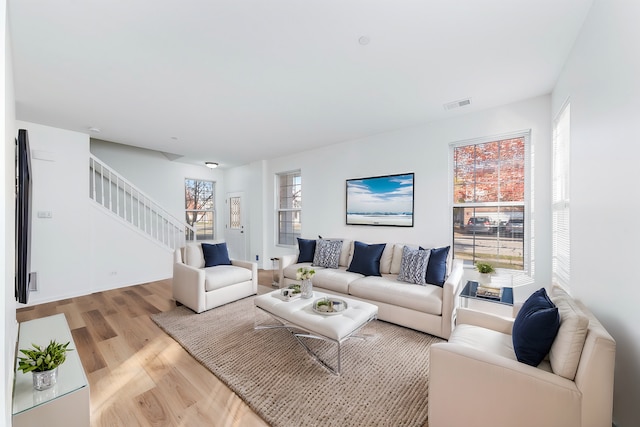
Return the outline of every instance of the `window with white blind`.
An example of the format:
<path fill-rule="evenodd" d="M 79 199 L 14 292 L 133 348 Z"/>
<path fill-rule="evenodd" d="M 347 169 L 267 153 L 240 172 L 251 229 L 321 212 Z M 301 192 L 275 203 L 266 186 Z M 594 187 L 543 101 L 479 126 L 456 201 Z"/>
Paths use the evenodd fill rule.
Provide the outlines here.
<path fill-rule="evenodd" d="M 554 122 L 553 135 L 553 164 L 552 171 L 553 175 L 552 204 L 552 277 L 554 282 L 568 289 L 570 284 L 570 164 L 570 104 L 566 103 Z"/>
<path fill-rule="evenodd" d="M 278 202 L 277 215 L 277 244 L 282 245 L 296 245 L 301 232 L 301 175 L 300 171 L 294 171 L 285 173 L 277 174 L 277 198 Z"/>
<path fill-rule="evenodd" d="M 532 274 L 529 247 L 531 243 L 531 228 L 527 208 L 530 191 L 527 187 L 528 166 L 529 132 L 521 132 L 512 134 L 451 144 L 452 166 L 452 207 L 454 257 L 468 263 L 487 262 L 498 268 L 517 270 L 527 274 Z"/>

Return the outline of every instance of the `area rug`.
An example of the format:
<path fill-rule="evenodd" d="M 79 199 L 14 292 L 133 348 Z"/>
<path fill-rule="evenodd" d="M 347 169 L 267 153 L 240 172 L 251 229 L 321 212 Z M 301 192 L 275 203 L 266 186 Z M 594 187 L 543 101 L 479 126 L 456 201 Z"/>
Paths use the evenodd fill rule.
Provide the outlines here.
<path fill-rule="evenodd" d="M 288 331 L 281 329 L 254 330 L 255 322 L 271 322 L 270 316 L 254 308 L 253 296 L 197 315 L 183 306 L 150 317 L 193 356 L 219 378 L 268 423 L 275 427 L 304 426 L 426 426 L 427 416 L 429 353 L 429 345 L 443 341 L 433 336 L 377 320 L 370 323 L 361 330 L 366 339 L 349 339 L 342 345 L 342 373 L 339 377 L 331 373 L 310 356 Z M 328 358 L 333 350 L 318 340 L 305 341 Z"/>

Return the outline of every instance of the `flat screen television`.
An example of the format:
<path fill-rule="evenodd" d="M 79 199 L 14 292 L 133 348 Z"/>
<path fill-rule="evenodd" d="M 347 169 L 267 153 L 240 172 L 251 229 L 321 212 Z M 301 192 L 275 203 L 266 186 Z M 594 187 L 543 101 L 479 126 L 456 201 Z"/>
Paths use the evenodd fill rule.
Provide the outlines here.
<path fill-rule="evenodd" d="M 31 166 L 31 161 L 28 133 L 26 129 L 20 129 L 18 133 L 18 137 L 16 141 L 16 190 L 15 213 L 16 264 L 15 283 L 15 295 L 18 302 L 25 304 L 28 302 L 30 285 L 30 262 L 31 240 L 31 215 L 32 205 L 31 201 L 32 193 Z"/>
<path fill-rule="evenodd" d="M 413 227 L 414 193 L 414 173 L 405 173 L 403 174 L 391 175 L 354 179 L 347 179 L 346 184 L 346 225 L 353 225 L 392 226 Z"/>

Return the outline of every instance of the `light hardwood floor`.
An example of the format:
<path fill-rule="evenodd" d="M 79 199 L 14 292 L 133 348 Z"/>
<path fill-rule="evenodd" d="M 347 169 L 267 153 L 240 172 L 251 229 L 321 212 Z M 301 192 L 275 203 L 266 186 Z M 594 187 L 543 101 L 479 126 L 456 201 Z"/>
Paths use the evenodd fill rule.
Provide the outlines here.
<path fill-rule="evenodd" d="M 268 426 L 250 408 L 215 376 L 189 355 L 182 347 L 166 334 L 150 319 L 149 315 L 174 308 L 175 303 L 171 296 L 171 279 L 96 293 L 85 296 L 19 309 L 16 315 L 19 322 L 64 312 L 90 384 L 91 404 L 91 427 L 139 426 Z M 272 271 L 259 271 L 259 294 L 272 290 Z"/>

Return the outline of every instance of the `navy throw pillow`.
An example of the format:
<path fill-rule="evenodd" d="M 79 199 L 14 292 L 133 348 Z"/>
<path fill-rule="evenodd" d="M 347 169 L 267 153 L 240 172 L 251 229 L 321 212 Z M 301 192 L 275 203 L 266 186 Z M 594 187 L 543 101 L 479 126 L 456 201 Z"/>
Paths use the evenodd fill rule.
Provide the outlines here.
<path fill-rule="evenodd" d="M 548 297 L 545 289 L 543 288 L 535 292 L 526 300 L 514 321 L 512 333 L 513 346 L 518 361 L 533 366 L 538 366 L 548 353 L 554 341 L 560 326 L 560 318 L 557 307 Z"/>
<path fill-rule="evenodd" d="M 354 245 L 354 252 L 352 260 L 347 270 L 347 271 L 362 274 L 366 276 L 381 276 L 380 271 L 380 259 L 383 251 L 384 251 L 386 244 L 375 244 L 369 245 L 355 240 Z"/>
<path fill-rule="evenodd" d="M 232 265 L 228 255 L 228 251 L 226 243 L 222 243 L 214 244 L 210 244 L 202 243 L 202 248 L 205 261 L 205 267 L 210 267 L 220 265 Z"/>
<path fill-rule="evenodd" d="M 297 238 L 298 242 L 299 250 L 299 254 L 298 258 L 297 263 L 309 262 L 313 262 L 316 246 L 316 240 L 308 239 Z"/>
<path fill-rule="evenodd" d="M 447 261 L 450 245 L 445 247 L 432 249 L 429 257 L 425 279 L 426 283 L 443 287 L 447 274 Z"/>

